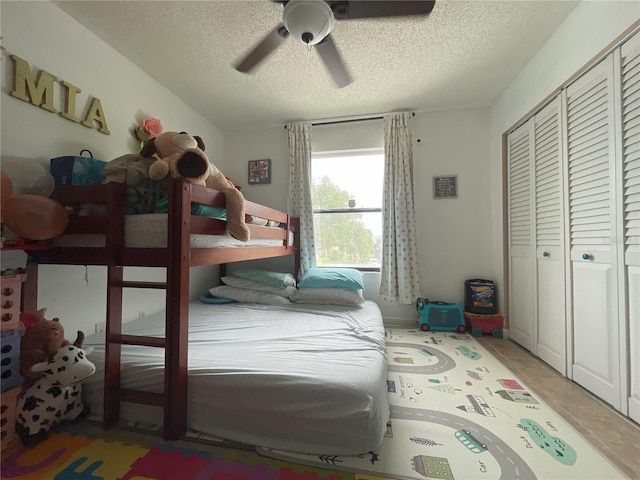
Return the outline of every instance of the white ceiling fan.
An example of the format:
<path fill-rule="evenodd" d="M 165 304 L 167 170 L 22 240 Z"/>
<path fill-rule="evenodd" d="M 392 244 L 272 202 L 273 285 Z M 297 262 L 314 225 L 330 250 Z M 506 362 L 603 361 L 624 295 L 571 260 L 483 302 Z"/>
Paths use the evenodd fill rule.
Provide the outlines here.
<path fill-rule="evenodd" d="M 252 70 L 290 36 L 307 45 L 315 47 L 337 86 L 341 88 L 351 83 L 351 78 L 334 42 L 330 35 L 336 21 L 355 19 L 409 16 L 427 16 L 434 8 L 435 0 L 345 0 L 341 1 L 327 0 L 272 0 L 284 5 L 283 22 L 272 31 L 235 66 L 236 70 L 247 73 Z"/>

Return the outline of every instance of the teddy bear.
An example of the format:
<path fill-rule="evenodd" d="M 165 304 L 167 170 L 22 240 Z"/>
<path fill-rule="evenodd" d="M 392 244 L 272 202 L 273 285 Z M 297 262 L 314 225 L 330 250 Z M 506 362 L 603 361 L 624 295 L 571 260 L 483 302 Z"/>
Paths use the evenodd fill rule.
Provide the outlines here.
<path fill-rule="evenodd" d="M 41 309 L 33 316 L 35 321 L 28 326 L 21 340 L 20 355 L 20 374 L 27 380 L 36 380 L 43 375 L 39 372 L 35 372 L 31 370 L 32 366 L 38 363 L 46 361 L 57 353 L 59 349 L 70 344 L 65 338 L 65 334 L 64 329 L 58 317 L 49 320 L 44 317 L 46 309 Z M 84 332 L 78 331 L 75 343 L 80 345 L 84 339 Z"/>
<path fill-rule="evenodd" d="M 204 185 L 224 193 L 226 202 L 227 218 L 227 232 L 238 240 L 245 242 L 250 239 L 250 232 L 245 222 L 244 199 L 242 194 L 228 178 L 215 166 L 211 163 L 204 152 L 205 146 L 201 138 L 184 132 L 166 131 L 146 141 L 140 153 L 144 157 L 152 157 L 156 159 L 149 168 L 149 178 L 156 181 L 161 180 L 168 176 L 176 178 L 181 177 L 197 185 Z"/>

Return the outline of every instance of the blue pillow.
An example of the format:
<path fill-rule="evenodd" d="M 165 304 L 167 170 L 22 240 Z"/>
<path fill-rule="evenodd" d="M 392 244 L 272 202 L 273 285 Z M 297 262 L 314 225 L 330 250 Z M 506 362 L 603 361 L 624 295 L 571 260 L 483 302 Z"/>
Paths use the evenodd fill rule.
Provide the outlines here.
<path fill-rule="evenodd" d="M 249 268 L 233 272 L 234 276 L 277 287 L 295 286 L 296 284 L 295 277 L 291 274 L 271 271 L 255 268 Z"/>
<path fill-rule="evenodd" d="M 358 270 L 350 268 L 310 268 L 304 275 L 301 281 L 299 282 L 298 287 L 319 288 L 342 288 L 352 290 L 364 289 L 363 278 L 362 273 Z"/>

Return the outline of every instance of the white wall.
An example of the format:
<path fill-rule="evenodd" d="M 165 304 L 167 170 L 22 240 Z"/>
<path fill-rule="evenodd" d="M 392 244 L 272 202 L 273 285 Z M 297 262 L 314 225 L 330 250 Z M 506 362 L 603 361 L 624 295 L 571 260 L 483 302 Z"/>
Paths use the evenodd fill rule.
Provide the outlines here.
<path fill-rule="evenodd" d="M 414 120 L 414 145 L 416 212 L 418 235 L 418 263 L 423 295 L 433 300 L 464 303 L 464 279 L 478 277 L 491 278 L 491 232 L 489 148 L 489 110 L 466 110 L 453 112 L 416 113 Z M 231 177 L 246 175 L 246 162 L 251 159 L 272 158 L 273 184 L 242 187 L 247 198 L 281 209 L 287 209 L 288 151 L 287 131 L 283 127 L 257 130 L 225 132 L 225 155 L 227 172 Z M 320 151 L 383 146 L 381 120 L 312 127 L 312 142 L 315 150 Z M 417 319 L 416 306 L 393 304 L 377 300 L 379 273 L 365 273 L 365 296 L 378 302 L 386 321 L 414 325 Z M 432 180 L 433 175 L 458 175 L 458 197 L 454 199 L 433 199 Z M 288 264 L 271 261 L 271 267 L 286 269 Z"/>
<path fill-rule="evenodd" d="M 225 160 L 225 175 L 242 184 L 241 191 L 247 199 L 279 210 L 286 211 L 288 190 L 288 135 L 283 126 L 261 129 L 256 129 L 245 131 L 224 132 L 225 139 L 223 156 Z M 247 181 L 248 171 L 248 160 L 271 159 L 271 165 L 272 179 L 270 184 L 255 184 L 249 185 Z"/>
<path fill-rule="evenodd" d="M 578 5 L 559 28 L 522 70 L 517 77 L 492 106 L 491 111 L 490 146 L 491 209 L 492 213 L 491 228 L 493 233 L 491 254 L 492 258 L 493 275 L 503 283 L 503 239 L 502 194 L 503 190 L 502 177 L 502 134 L 516 123 L 590 61 L 640 18 L 640 2 L 636 0 L 626 1 L 593 1 L 585 0 Z M 504 305 L 503 290 L 498 292 L 500 304 Z"/>
<path fill-rule="evenodd" d="M 0 2 L 1 29 L 3 38 L 1 104 L 1 155 L 33 159 L 48 167 L 50 158 L 63 155 L 75 155 L 85 148 L 91 150 L 96 159 L 109 160 L 135 151 L 136 143 L 130 131 L 140 117 L 152 115 L 162 120 L 166 130 L 187 130 L 202 137 L 212 158 L 222 159 L 223 135 L 220 130 L 50 2 Z M 88 268 L 88 285 L 85 281 L 85 267 L 41 266 L 39 306 L 48 308 L 50 316 L 59 316 L 68 333 L 80 329 L 93 334 L 95 322 L 104 321 L 106 300 L 106 268 L 94 267 Z M 15 55 L 29 62 L 34 76 L 41 69 L 82 89 L 77 100 L 77 115 L 83 117 L 92 96 L 100 99 L 111 135 L 105 135 L 8 95 L 13 88 L 13 63 L 8 55 Z M 132 291 L 127 296 L 125 318 L 137 317 L 139 311 L 151 312 L 164 309 L 164 293 Z M 196 295 L 214 281 L 211 266 L 192 271 L 192 295 Z M 128 269 L 138 278 L 163 279 L 163 271 L 144 269 Z M 58 87 L 55 92 L 55 106 L 59 111 L 64 109 L 64 99 Z"/>
<path fill-rule="evenodd" d="M 492 234 L 490 226 L 491 212 L 490 204 L 491 184 L 489 161 L 489 110 L 469 110 L 415 115 L 414 137 L 422 140 L 414 146 L 416 186 L 416 207 L 419 248 L 419 261 L 422 291 L 429 299 L 464 303 L 464 280 L 470 278 L 486 278 L 496 280 L 493 275 L 490 255 Z M 433 199 L 432 176 L 457 175 L 458 197 L 450 199 Z"/>

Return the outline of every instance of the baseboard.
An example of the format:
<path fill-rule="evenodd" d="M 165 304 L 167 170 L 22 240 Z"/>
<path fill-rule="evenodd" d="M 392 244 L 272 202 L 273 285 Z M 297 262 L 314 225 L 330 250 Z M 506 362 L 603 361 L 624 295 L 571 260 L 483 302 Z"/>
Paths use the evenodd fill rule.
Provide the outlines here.
<path fill-rule="evenodd" d="M 640 399 L 636 398 L 629 398 L 628 414 L 629 418 L 630 418 L 637 423 L 640 423 Z"/>
<path fill-rule="evenodd" d="M 383 318 L 383 323 L 385 327 L 392 328 L 418 328 L 418 319 L 411 319 L 396 317 L 390 317 L 392 318 L 386 317 L 388 318 Z"/>

